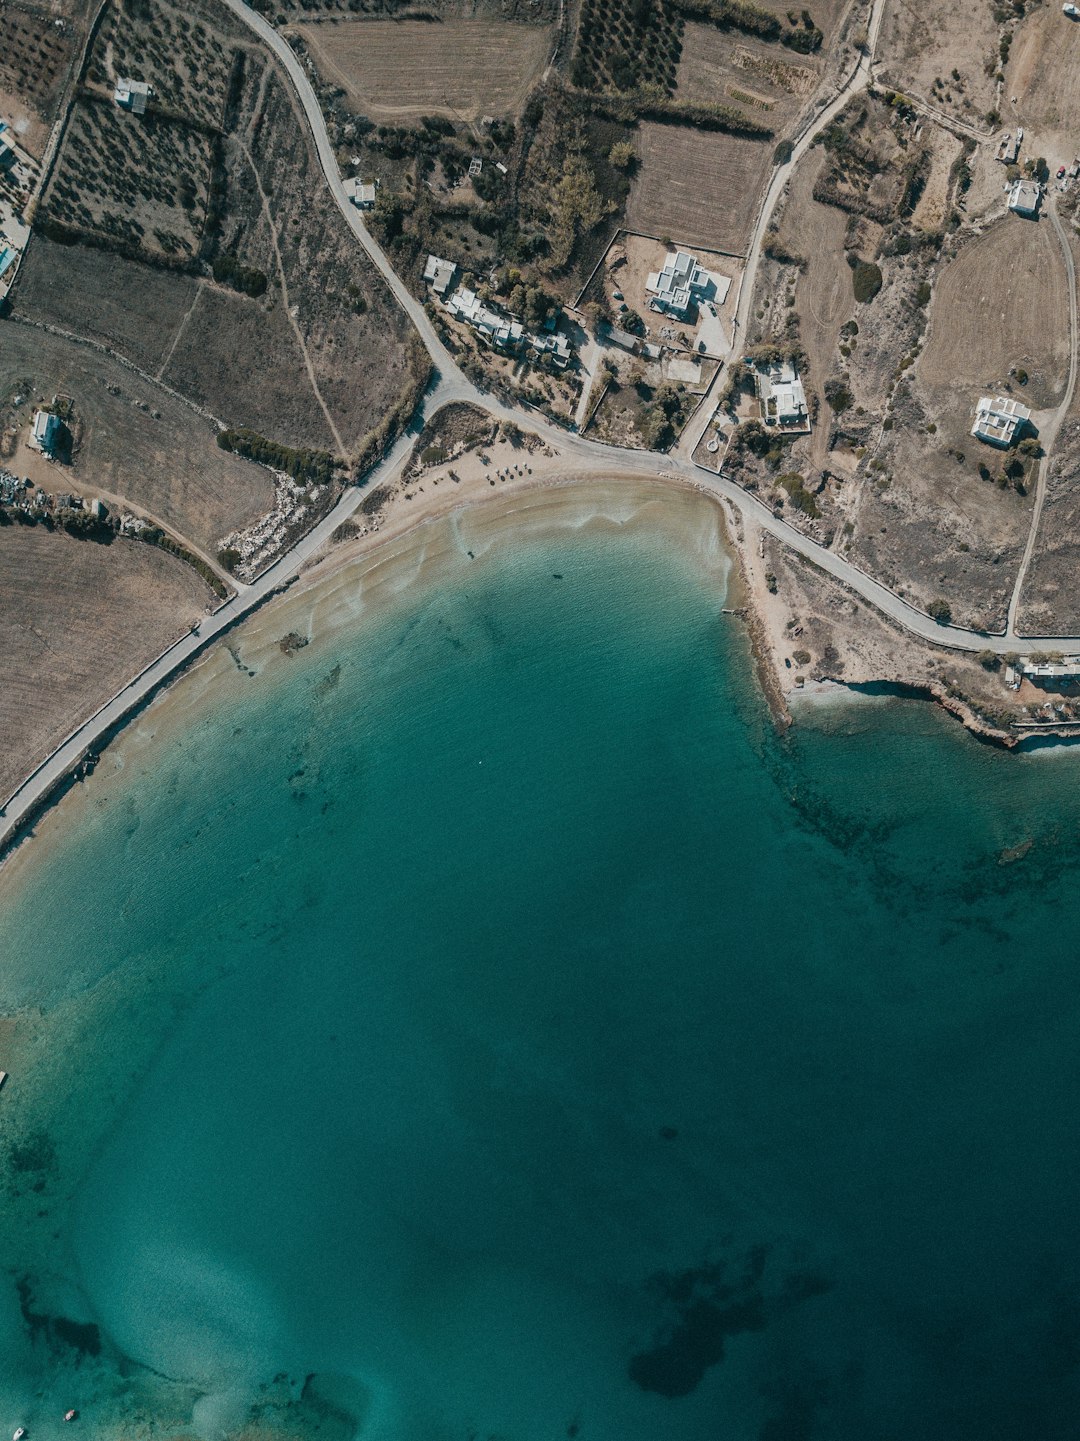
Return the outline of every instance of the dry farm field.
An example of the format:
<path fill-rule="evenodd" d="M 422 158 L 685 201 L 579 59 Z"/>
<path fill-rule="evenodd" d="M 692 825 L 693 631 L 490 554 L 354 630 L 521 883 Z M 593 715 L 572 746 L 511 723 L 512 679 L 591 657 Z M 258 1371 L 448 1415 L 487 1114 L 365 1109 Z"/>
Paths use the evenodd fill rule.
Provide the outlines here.
<path fill-rule="evenodd" d="M 993 76 L 999 63 L 999 25 L 994 16 L 994 6 L 987 0 L 953 0 L 950 4 L 928 3 L 924 0 L 887 0 L 877 48 L 879 83 L 911 93 L 949 115 L 986 131 L 986 116 L 996 104 L 996 88 Z"/>
<path fill-rule="evenodd" d="M 219 251 L 267 277 L 266 293 L 257 298 L 206 282 L 175 340 L 162 376 L 166 383 L 210 408 L 234 427 L 248 427 L 286 445 L 332 450 L 354 458 L 363 438 L 398 401 L 414 376 L 407 322 L 327 192 L 308 131 L 293 109 L 291 96 L 274 65 L 247 64 L 236 130 L 227 141 L 227 184 Z"/>
<path fill-rule="evenodd" d="M 197 254 L 204 234 L 218 131 L 223 119 L 235 55 L 231 42 L 195 8 L 175 6 L 164 0 L 142 0 L 124 5 L 118 0 L 108 0 L 88 63 L 86 78 L 69 117 L 59 158 L 44 198 L 43 216 L 51 225 L 133 253 L 144 252 L 154 259 L 189 265 Z M 142 116 L 120 109 L 113 100 L 114 83 L 122 76 L 146 81 L 153 87 L 149 107 Z"/>
<path fill-rule="evenodd" d="M 118 498 L 161 521 L 213 557 L 224 534 L 251 523 L 272 507 L 274 495 L 270 473 L 219 448 L 213 426 L 180 402 L 94 350 L 11 320 L 0 322 L 0 465 L 10 466 L 13 443 L 26 435 L 36 401 L 50 402 L 58 392 L 73 401 L 78 444 L 72 467 L 51 467 L 46 489 Z"/>
<path fill-rule="evenodd" d="M 551 52 L 553 41 L 549 27 L 508 23 L 497 19 L 448 19 L 437 23 L 420 20 L 345 20 L 295 26 L 321 74 L 333 85 L 342 86 L 351 107 L 377 121 L 398 123 L 429 114 L 441 114 L 472 122 L 483 114 L 516 115 L 539 78 Z"/>
<path fill-rule="evenodd" d="M 108 251 L 81 245 L 60 245 L 35 232 L 21 265 L 14 296 L 16 312 L 106 345 L 151 373 L 156 373 L 196 295 L 198 280 L 185 274 L 154 268 Z"/>
<path fill-rule="evenodd" d="M 697 245 L 744 254 L 765 182 L 771 170 L 773 143 L 653 122 L 643 122 L 638 137 L 639 165 L 626 210 L 626 227 L 685 245 Z"/>
<path fill-rule="evenodd" d="M 4 682 L 0 689 L 0 724 L 6 741 L 0 753 L 0 800 L 76 725 L 86 718 L 214 604 L 214 594 L 190 567 L 150 545 L 119 538 L 107 545 L 46 530 L 44 525 L 0 524 L 0 645 L 4 658 Z"/>
<path fill-rule="evenodd" d="M 96 94 L 111 101 L 116 81 L 124 76 L 144 80 L 153 87 L 153 108 L 198 127 L 216 131 L 221 125 L 232 63 L 232 50 L 219 27 L 225 13 L 215 11 L 212 24 L 195 4 L 175 5 L 165 0 L 138 0 L 138 4 L 109 0 L 87 69 L 86 84 Z"/>
<path fill-rule="evenodd" d="M 1064 16 L 1060 4 L 1049 3 L 1030 9 L 1016 29 L 1006 75 L 1003 126 L 1022 124 L 1026 131 L 1025 153 L 1046 158 L 1053 172 L 1061 164 L 1069 165 L 1080 152 L 1080 132 L 1077 125 L 1077 85 L 1080 72 L 1080 25 Z M 1010 104 L 1015 95 L 1017 104 Z"/>
<path fill-rule="evenodd" d="M 82 96 L 73 106 L 60 156 L 45 196 L 46 219 L 70 231 L 175 261 L 189 261 L 196 255 L 201 238 L 211 175 L 212 139 L 205 131 L 179 124 L 149 112 L 141 117 L 123 112 L 110 101 Z"/>
<path fill-rule="evenodd" d="M 311 150 L 311 142 L 275 66 L 250 56 L 241 76 L 236 125 L 222 141 L 220 216 L 210 268 L 221 281 L 151 267 L 111 252 L 35 238 L 12 296 L 15 312 L 105 344 L 233 428 L 249 428 L 282 445 L 327 450 L 354 459 L 364 437 L 397 402 L 414 374 L 405 320 L 329 196 Z M 247 285 L 247 292 L 229 285 L 230 275 Z"/>
<path fill-rule="evenodd" d="M 33 9 L 7 3 L 0 11 L 0 120 L 9 123 L 24 147 L 36 157 L 40 158 L 58 107 L 76 51 L 78 33 L 70 23 L 56 24 L 53 16 Z"/>
<path fill-rule="evenodd" d="M 693 22 L 685 24 L 676 93 L 677 100 L 692 104 L 731 104 L 765 119 L 780 137 L 791 128 L 792 121 L 818 82 L 818 69 L 813 60 L 803 60 L 776 46 L 735 35 L 712 26 Z"/>
<path fill-rule="evenodd" d="M 423 0 L 423 4 L 417 4 L 413 13 L 449 22 L 464 18 L 488 18 L 519 23 L 548 25 L 554 22 L 559 14 L 559 0 Z M 279 24 L 326 19 L 354 20 L 359 16 L 392 19 L 403 11 L 399 0 L 260 0 L 267 13 L 274 12 Z"/>
<path fill-rule="evenodd" d="M 942 271 L 931 306 L 929 339 L 918 369 L 920 383 L 929 390 L 951 389 L 972 407 L 979 393 L 1003 388 L 1014 368 L 1026 371 L 1030 382 L 1017 392 L 1027 404 L 1038 410 L 1059 401 L 1068 369 L 1068 303 L 1065 266 L 1057 237 L 1048 219 L 1032 222 L 1009 214 L 968 245 Z"/>

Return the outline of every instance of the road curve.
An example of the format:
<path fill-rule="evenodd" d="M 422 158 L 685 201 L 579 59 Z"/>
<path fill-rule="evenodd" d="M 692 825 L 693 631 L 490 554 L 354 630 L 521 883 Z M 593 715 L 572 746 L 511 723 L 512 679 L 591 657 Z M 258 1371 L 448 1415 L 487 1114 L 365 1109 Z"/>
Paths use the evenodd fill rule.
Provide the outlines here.
<path fill-rule="evenodd" d="M 1008 609 L 1006 636 L 1016 640 L 1016 616 L 1023 586 L 1033 553 L 1041 521 L 1049 477 L 1051 453 L 1061 426 L 1067 416 L 1076 388 L 1078 331 L 1076 272 L 1071 246 L 1057 212 L 1056 197 L 1051 196 L 1048 206 L 1049 215 L 1056 231 L 1064 257 L 1069 291 L 1069 326 L 1070 366 L 1067 387 L 1061 403 L 1040 436 L 1044 454 L 1038 470 L 1035 501 L 1027 540 Z"/>
<path fill-rule="evenodd" d="M 678 457 L 597 444 L 558 428 L 537 413 L 515 409 L 481 391 L 465 377 L 435 331 L 421 304 L 411 295 L 347 198 L 317 99 L 300 62 L 283 38 L 242 0 L 222 0 L 280 59 L 301 101 L 329 187 L 346 221 L 420 334 L 438 374 L 420 407 L 421 418 L 452 402 L 471 402 L 501 419 L 529 427 L 565 457 L 567 478 L 621 475 L 679 479 L 729 502 L 741 515 L 868 601 L 894 622 L 928 642 L 965 652 L 1029 653 L 1044 647 L 1080 652 L 1080 636 L 1021 639 L 1009 634 L 994 636 L 935 622 L 850 562 L 798 531 L 753 495 L 732 482 Z M 18 830 L 94 746 L 215 640 L 289 582 L 372 491 L 390 485 L 401 472 L 414 438 L 406 431 L 370 475 L 363 491 L 350 486 L 330 513 L 255 581 L 178 641 L 72 733 L 24 781 L 0 810 L 0 855 Z M 788 164 L 777 169 L 761 209 L 739 303 L 744 325 L 764 231 L 792 166 L 804 154 L 813 137 L 867 81 L 884 0 L 875 0 L 867 48 L 842 92 L 804 131 Z M 1069 395 L 1075 382 L 1076 355 L 1074 346 Z M 1076 298 L 1073 285 L 1074 335 Z"/>
<path fill-rule="evenodd" d="M 814 137 L 840 113 L 853 96 L 866 87 L 871 80 L 874 53 L 882 21 L 885 0 L 874 0 L 867 27 L 867 41 L 851 74 L 841 87 L 834 99 L 820 112 L 811 114 L 804 119 L 800 132 L 794 140 L 792 153 L 788 161 L 775 168 L 760 209 L 749 247 L 733 327 L 734 333 L 739 339 L 736 351 L 745 343 L 748 319 L 764 237 L 779 199 L 795 168 L 813 143 Z"/>

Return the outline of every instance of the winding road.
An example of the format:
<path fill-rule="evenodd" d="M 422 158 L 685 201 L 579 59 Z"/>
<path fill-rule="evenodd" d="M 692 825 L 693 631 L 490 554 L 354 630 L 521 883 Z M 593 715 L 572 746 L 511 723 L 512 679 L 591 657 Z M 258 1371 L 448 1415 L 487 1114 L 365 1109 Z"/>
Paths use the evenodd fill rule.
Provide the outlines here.
<path fill-rule="evenodd" d="M 422 404 L 419 420 L 452 402 L 467 402 L 537 433 L 564 457 L 567 479 L 629 475 L 682 480 L 728 501 L 743 517 L 819 567 L 910 632 L 931 643 L 963 651 L 1030 652 L 1043 647 L 1080 652 L 1080 637 L 1017 638 L 1012 631 L 1013 607 L 1007 633 L 995 636 L 933 621 L 852 563 L 792 527 L 762 502 L 730 480 L 700 468 L 687 459 L 598 444 L 557 428 L 538 414 L 514 409 L 480 390 L 467 379 L 435 331 L 421 303 L 413 297 L 347 197 L 317 97 L 296 54 L 266 20 L 240 0 L 222 1 L 275 54 L 287 73 L 306 116 L 327 183 L 346 221 L 415 327 L 433 362 L 435 375 Z M 0 851 L 90 751 L 208 645 L 289 583 L 372 491 L 393 483 L 405 465 L 414 436 L 406 431 L 370 475 L 363 491 L 350 487 L 326 517 L 255 581 L 178 641 L 78 728 L 25 780 L 0 810 Z M 795 165 L 805 154 L 814 137 L 871 78 L 874 46 L 880 29 L 884 0 L 873 0 L 866 48 L 832 102 L 805 122 L 788 162 L 776 167 L 757 217 L 737 308 L 737 325 L 744 336 L 761 249 L 771 216 Z M 1076 299 L 1070 252 L 1069 260 L 1074 342 Z M 1076 381 L 1075 343 L 1066 404 Z M 1036 515 L 1024 560 L 1025 569 L 1034 541 Z M 1044 460 L 1037 511 L 1045 485 Z M 1068 243 L 1052 210 L 1063 244 Z"/>

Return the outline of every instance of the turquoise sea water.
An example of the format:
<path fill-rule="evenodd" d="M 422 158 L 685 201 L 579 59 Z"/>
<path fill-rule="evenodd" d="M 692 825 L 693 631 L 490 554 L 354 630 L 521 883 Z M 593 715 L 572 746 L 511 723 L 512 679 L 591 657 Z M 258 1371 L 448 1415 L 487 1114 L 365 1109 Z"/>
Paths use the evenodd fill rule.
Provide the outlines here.
<path fill-rule="evenodd" d="M 1080 1396 L 1080 978 L 1077 966 L 1078 756 L 1009 757 L 981 747 L 925 705 L 880 701 L 814 710 L 783 740 L 770 729 L 738 623 L 724 617 L 721 578 L 660 515 L 655 525 L 565 529 L 455 560 L 366 619 L 236 677 L 94 795 L 36 865 L 0 878 L 0 1000 L 60 1018 L 92 1008 L 109 1021 L 80 1031 L 79 1077 L 46 1129 L 56 1154 L 7 1165 L 21 1193 L 40 1167 L 48 1199 L 78 1127 L 104 1129 L 48 1236 L 12 1274 L 0 1303 L 0 1419 L 30 1417 L 35 1441 L 59 1428 L 34 1412 L 68 1341 L 26 1330 L 27 1305 L 100 1326 L 104 1347 L 64 1377 L 91 1426 L 96 1406 L 120 1408 L 137 1363 L 202 1389 L 195 1429 L 219 1436 L 273 1374 L 338 1373 L 360 1382 L 359 1435 L 387 1440 L 751 1441 L 1075 1437 Z M 118 1077 L 115 1059 L 136 1036 L 152 1037 L 145 1063 Z"/>

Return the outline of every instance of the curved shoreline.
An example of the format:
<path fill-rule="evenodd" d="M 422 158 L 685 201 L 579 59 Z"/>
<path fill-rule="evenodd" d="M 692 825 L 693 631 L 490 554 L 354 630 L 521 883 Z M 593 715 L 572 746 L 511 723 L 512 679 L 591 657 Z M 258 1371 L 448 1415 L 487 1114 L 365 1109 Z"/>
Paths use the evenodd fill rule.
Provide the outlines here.
<path fill-rule="evenodd" d="M 145 672 L 143 686 L 130 685 L 120 698 L 133 694 L 95 738 L 95 754 L 114 746 L 159 705 L 176 696 L 197 671 L 231 651 L 220 643 L 232 635 L 243 637 L 246 650 L 265 658 L 275 651 L 283 634 L 302 624 L 305 611 L 312 622 L 320 616 L 313 639 L 355 619 L 370 606 L 379 606 L 385 591 L 395 595 L 419 581 L 446 550 L 437 544 L 440 525 L 469 526 L 488 534 L 488 544 L 511 544 L 524 527 L 546 530 L 593 523 L 630 524 L 642 510 L 679 498 L 701 501 L 715 518 L 729 572 L 735 574 L 734 551 L 723 508 L 709 490 L 679 477 L 628 477 L 619 471 L 574 473 L 563 468 L 553 477 L 520 479 L 493 493 L 486 488 L 466 497 L 449 487 L 438 499 L 432 493 L 415 512 L 400 508 L 391 524 L 324 550 L 259 596 L 204 638 L 195 633 L 169 649 L 170 658 L 182 644 L 187 652 L 159 677 L 152 676 L 159 662 Z M 88 749 L 85 744 L 28 809 L 0 837 L 0 874 L 6 869 L 40 822 L 74 792 L 82 778 L 77 770 Z M 73 749 L 71 736 L 59 750 Z"/>

